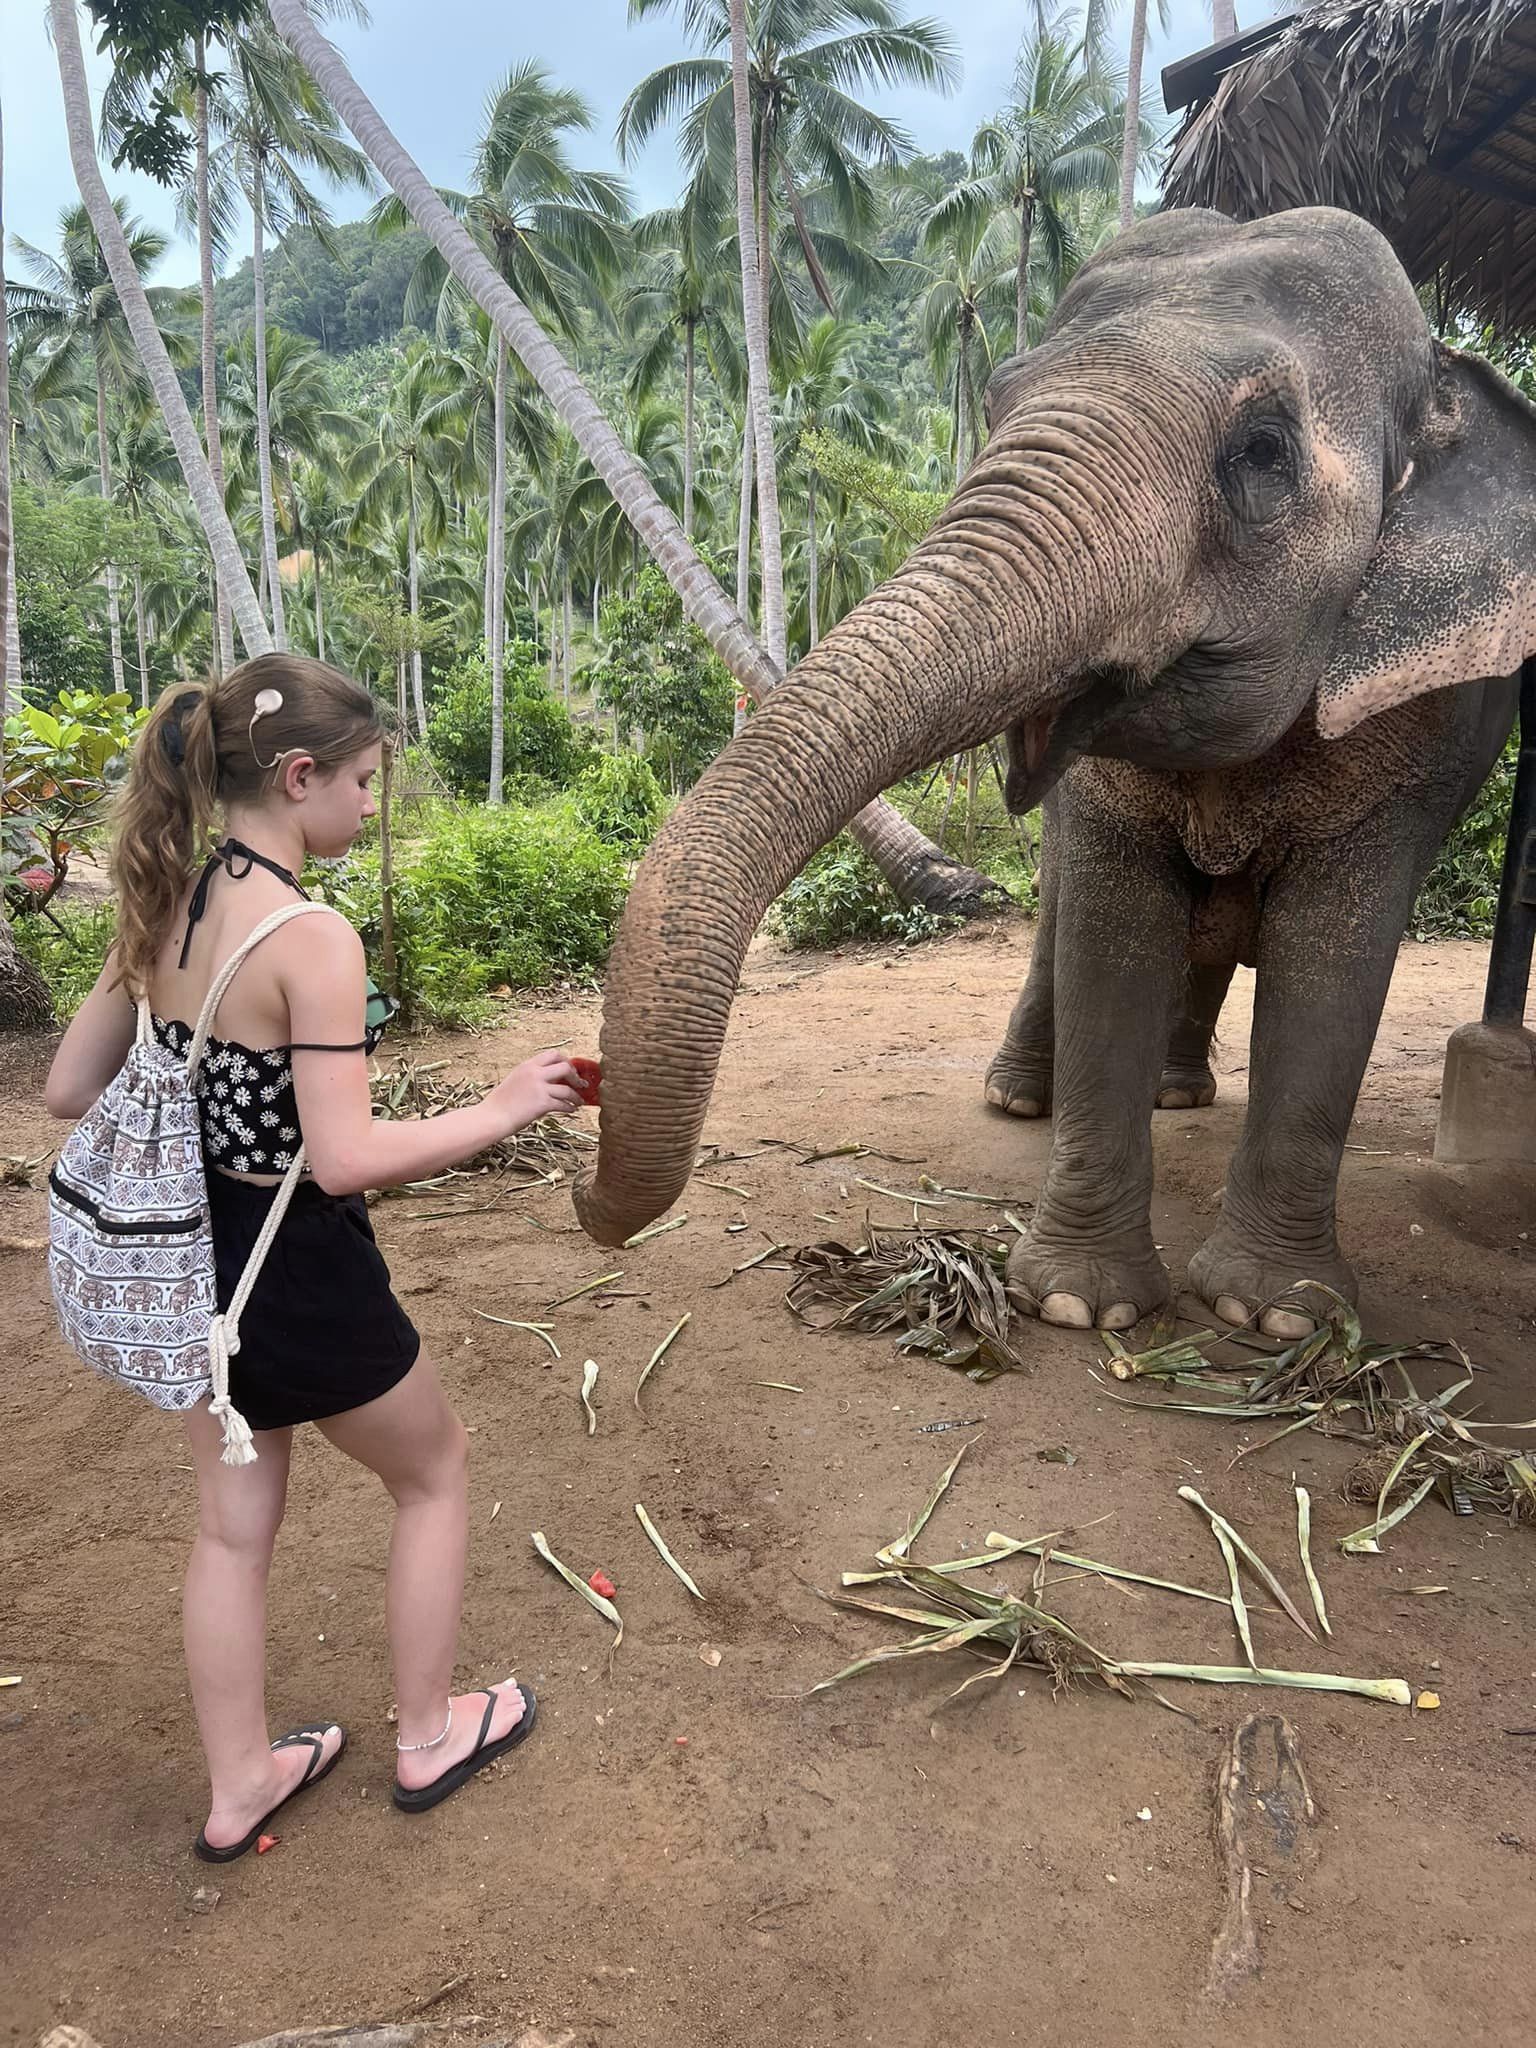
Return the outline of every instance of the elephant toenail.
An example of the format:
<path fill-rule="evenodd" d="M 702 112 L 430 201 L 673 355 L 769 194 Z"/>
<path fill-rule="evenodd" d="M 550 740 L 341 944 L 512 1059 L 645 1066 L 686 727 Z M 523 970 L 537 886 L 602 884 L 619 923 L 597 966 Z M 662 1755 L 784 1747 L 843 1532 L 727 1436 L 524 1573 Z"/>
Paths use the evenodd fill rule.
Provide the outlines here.
<path fill-rule="evenodd" d="M 1061 1326 L 1079 1329 L 1091 1329 L 1094 1325 L 1093 1311 L 1083 1298 L 1064 1292 L 1046 1294 L 1041 1303 L 1041 1316 L 1044 1321 Z"/>
<path fill-rule="evenodd" d="M 1260 1328 L 1263 1334 L 1284 1340 L 1294 1342 L 1307 1337 L 1317 1326 L 1314 1318 L 1298 1312 L 1275 1308 L 1265 1311 L 1260 1321 Z"/>
<path fill-rule="evenodd" d="M 1250 1321 L 1252 1312 L 1249 1306 L 1235 1297 L 1224 1295 L 1217 1297 L 1214 1303 L 1215 1312 L 1220 1319 L 1233 1326 L 1240 1326 Z"/>
<path fill-rule="evenodd" d="M 1098 1328 L 1108 1331 L 1117 1331 L 1131 1328 L 1139 1318 L 1139 1312 L 1134 1303 L 1119 1303 L 1111 1306 L 1101 1314 L 1098 1320 Z"/>

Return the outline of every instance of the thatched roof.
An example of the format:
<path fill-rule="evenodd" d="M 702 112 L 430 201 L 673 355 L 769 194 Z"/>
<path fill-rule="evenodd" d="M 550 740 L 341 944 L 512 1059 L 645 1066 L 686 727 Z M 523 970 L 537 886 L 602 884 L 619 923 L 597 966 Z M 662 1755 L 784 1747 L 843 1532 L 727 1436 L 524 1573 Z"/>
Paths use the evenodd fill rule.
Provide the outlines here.
<path fill-rule="evenodd" d="M 1434 286 L 1442 313 L 1466 312 L 1503 330 L 1536 330 L 1536 0 L 1338 0 L 1299 13 L 1267 45 L 1226 71 L 1208 102 L 1194 110 L 1176 141 L 1164 185 L 1167 204 L 1212 206 L 1240 218 L 1254 218 L 1299 205 L 1330 204 L 1362 214 L 1389 236 L 1414 282 Z"/>

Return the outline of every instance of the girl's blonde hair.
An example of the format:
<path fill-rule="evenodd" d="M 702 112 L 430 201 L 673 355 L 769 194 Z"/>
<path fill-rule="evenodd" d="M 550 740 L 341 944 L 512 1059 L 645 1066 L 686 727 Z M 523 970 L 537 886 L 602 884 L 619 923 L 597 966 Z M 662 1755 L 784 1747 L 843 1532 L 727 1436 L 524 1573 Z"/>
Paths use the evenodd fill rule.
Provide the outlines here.
<path fill-rule="evenodd" d="M 178 901 L 207 850 L 221 805 L 258 800 L 271 789 L 285 754 L 309 755 L 322 773 L 332 772 L 382 736 L 378 706 L 362 685 L 318 660 L 276 653 L 245 662 L 217 681 L 165 690 L 136 743 L 117 813 L 112 868 L 118 901 L 116 960 L 121 980 L 135 1000 L 143 995 Z M 281 706 L 256 718 L 259 692 L 280 694 Z"/>

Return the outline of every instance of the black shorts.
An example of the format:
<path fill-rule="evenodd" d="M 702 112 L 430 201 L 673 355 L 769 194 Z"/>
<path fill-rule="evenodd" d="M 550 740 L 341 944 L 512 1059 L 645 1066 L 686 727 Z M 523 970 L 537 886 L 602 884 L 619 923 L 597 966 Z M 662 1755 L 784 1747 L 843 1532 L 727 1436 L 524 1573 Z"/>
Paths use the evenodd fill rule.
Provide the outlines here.
<path fill-rule="evenodd" d="M 232 1402 L 253 1430 L 277 1429 L 340 1414 L 375 1400 L 406 1376 L 421 1350 L 419 1335 L 391 1291 L 389 1269 L 377 1246 L 362 1195 L 332 1197 L 308 1179 L 299 1184 L 239 1320 L 239 1349 L 229 1364 Z M 277 1190 L 209 1170 L 207 1176 L 219 1309 L 227 1309 Z"/>

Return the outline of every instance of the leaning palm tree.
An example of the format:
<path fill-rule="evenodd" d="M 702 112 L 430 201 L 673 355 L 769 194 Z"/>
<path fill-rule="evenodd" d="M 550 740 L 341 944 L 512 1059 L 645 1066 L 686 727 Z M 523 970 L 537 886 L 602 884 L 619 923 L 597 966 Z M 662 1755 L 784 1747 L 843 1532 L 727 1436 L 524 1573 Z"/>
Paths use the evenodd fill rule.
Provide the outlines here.
<path fill-rule="evenodd" d="M 49 253 L 15 237 L 14 245 L 35 282 L 11 287 L 12 311 L 17 327 L 42 339 L 49 357 L 37 384 L 40 397 L 70 381 L 87 359 L 94 374 L 96 445 L 100 492 L 105 500 L 113 495 L 109 393 L 125 397 L 143 389 L 143 373 L 101 247 L 83 203 L 65 207 L 59 218 L 59 254 Z M 163 256 L 168 238 L 130 219 L 123 200 L 112 202 L 135 272 L 141 279 Z M 114 689 L 125 689 L 118 565 L 109 557 L 104 569 Z M 179 295 L 152 289 L 146 296 L 160 318 L 169 317 Z"/>
<path fill-rule="evenodd" d="M 372 183 L 366 159 L 340 134 L 335 115 L 314 81 L 280 40 L 264 29 L 250 29 L 232 44 L 229 75 L 214 99 L 211 112 L 214 131 L 223 138 L 210 163 L 214 222 L 228 219 L 236 189 L 251 211 L 252 227 L 253 330 L 257 409 L 257 448 L 264 551 L 274 645 L 287 646 L 281 580 L 279 576 L 266 377 L 265 247 L 268 228 L 280 234 L 296 226 L 326 238 L 330 213 L 306 180 L 316 170 L 333 183 L 364 187 Z"/>
<path fill-rule="evenodd" d="M 229 594 L 248 654 L 270 651 L 270 637 L 221 496 L 214 481 L 121 222 L 109 198 L 94 149 L 89 95 L 73 0 L 49 0 L 51 25 L 61 81 L 70 154 L 76 182 L 100 248 L 126 324 L 167 427 L 218 574 Z"/>
<path fill-rule="evenodd" d="M 543 66 L 529 61 L 512 70 L 488 97 L 469 192 L 440 192 L 439 197 L 462 221 L 497 273 L 543 322 L 575 341 L 583 314 L 606 312 L 606 292 L 618 281 L 624 258 L 624 230 L 630 211 L 627 189 L 612 173 L 579 170 L 570 159 L 570 137 L 593 127 L 592 109 L 578 93 L 556 86 Z M 504 751 L 505 589 L 506 509 L 507 368 L 504 342 L 498 333 L 494 361 L 489 515 L 487 521 L 487 651 L 492 677 L 492 746 L 490 802 L 501 802 Z M 435 299 L 442 320 L 463 294 L 436 246 L 425 251 L 407 288 L 406 318 L 418 321 Z M 387 197 L 374 211 L 373 220 L 382 233 L 409 226 L 411 216 L 398 197 Z"/>
<path fill-rule="evenodd" d="M 519 297 L 494 269 L 395 137 L 301 0 L 267 0 L 272 21 L 329 96 L 372 162 L 400 197 L 418 227 L 429 236 L 465 290 L 490 314 L 509 346 L 523 361 L 676 590 L 691 621 L 697 625 L 741 686 L 759 697 L 778 680 L 778 671 L 748 630 L 738 610 L 698 555 L 583 383 Z M 940 911 L 983 901 L 990 886 L 985 877 L 959 869 L 881 799 L 861 811 L 850 828 L 902 900 Z"/>
<path fill-rule="evenodd" d="M 426 717 L 420 632 L 420 548 L 435 545 L 447 528 L 448 512 L 439 474 L 452 436 L 462 436 L 465 423 L 464 399 L 449 367 L 429 344 L 418 344 L 409 351 L 393 383 L 373 441 L 362 445 L 347 470 L 357 494 L 349 532 L 356 539 L 382 526 L 388 516 L 405 514 L 408 611 L 414 634 L 410 655 L 412 699 L 418 735 L 425 740 Z"/>

